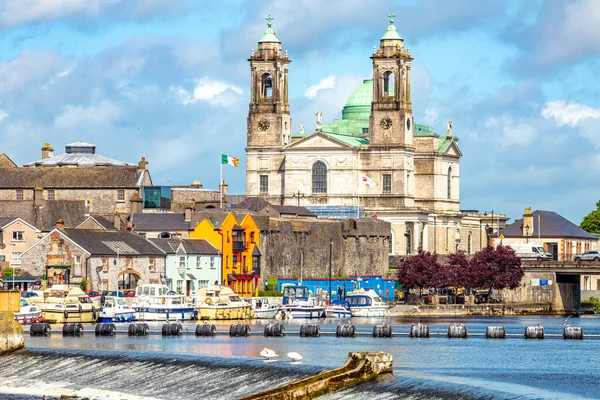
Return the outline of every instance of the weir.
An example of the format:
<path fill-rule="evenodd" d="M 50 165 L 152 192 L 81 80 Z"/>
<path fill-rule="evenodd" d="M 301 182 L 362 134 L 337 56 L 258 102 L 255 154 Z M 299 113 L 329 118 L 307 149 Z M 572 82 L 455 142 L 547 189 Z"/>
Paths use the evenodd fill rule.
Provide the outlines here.
<path fill-rule="evenodd" d="M 0 312 L 0 354 L 6 352 L 16 350 L 24 347 L 23 327 L 18 322 L 14 321 L 14 314 L 11 312 Z"/>
<path fill-rule="evenodd" d="M 241 398 L 240 400 L 276 400 L 309 399 L 350 386 L 366 381 L 372 380 L 381 374 L 388 373 L 392 373 L 392 366 L 393 362 L 391 353 L 377 352 L 350 352 L 348 360 L 341 368 L 325 372 L 306 378 L 300 379 L 274 389 Z"/>

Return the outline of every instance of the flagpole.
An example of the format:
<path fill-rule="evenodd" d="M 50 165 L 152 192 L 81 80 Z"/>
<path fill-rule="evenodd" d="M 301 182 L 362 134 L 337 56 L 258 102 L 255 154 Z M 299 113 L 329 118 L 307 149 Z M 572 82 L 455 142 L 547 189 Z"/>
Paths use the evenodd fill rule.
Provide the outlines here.
<path fill-rule="evenodd" d="M 360 199 L 360 178 L 361 177 L 357 178 L 357 219 L 359 219 Z"/>
<path fill-rule="evenodd" d="M 223 167 L 222 159 L 223 155 L 221 155 L 220 166 L 220 179 L 219 184 L 220 202 L 220 210 L 222 210 L 222 184 L 223 180 L 222 165 Z"/>

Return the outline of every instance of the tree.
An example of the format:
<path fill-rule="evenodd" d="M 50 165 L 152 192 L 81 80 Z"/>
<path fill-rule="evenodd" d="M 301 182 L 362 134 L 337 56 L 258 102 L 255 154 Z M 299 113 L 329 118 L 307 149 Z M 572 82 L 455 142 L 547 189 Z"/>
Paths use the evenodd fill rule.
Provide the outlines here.
<path fill-rule="evenodd" d="M 488 289 L 488 298 L 492 289 L 514 289 L 518 287 L 524 275 L 524 271 L 521 265 L 521 260 L 510 247 L 500 245 L 495 249 L 489 246 L 476 253 L 470 262 L 468 275 L 471 281 L 470 286 L 474 288 Z"/>
<path fill-rule="evenodd" d="M 591 233 L 600 233 L 600 201 L 596 202 L 597 209 L 592 211 L 587 215 L 584 218 L 580 226 L 584 230 Z"/>
<path fill-rule="evenodd" d="M 440 281 L 441 276 L 441 267 L 437 260 L 437 255 L 420 250 L 417 255 L 407 257 L 403 260 L 398 269 L 398 281 L 404 288 L 411 289 L 420 289 L 432 287 L 437 287 Z"/>
<path fill-rule="evenodd" d="M 4 277 L 8 277 L 13 275 L 13 268 L 9 267 L 6 267 L 2 272 L 2 276 Z"/>
<path fill-rule="evenodd" d="M 470 267 L 470 263 L 464 251 L 460 250 L 456 252 L 449 254 L 446 264 L 442 265 L 441 268 L 444 282 L 444 286 L 454 287 L 455 289 L 453 296 L 456 300 L 456 288 L 462 287 L 471 288 Z"/>

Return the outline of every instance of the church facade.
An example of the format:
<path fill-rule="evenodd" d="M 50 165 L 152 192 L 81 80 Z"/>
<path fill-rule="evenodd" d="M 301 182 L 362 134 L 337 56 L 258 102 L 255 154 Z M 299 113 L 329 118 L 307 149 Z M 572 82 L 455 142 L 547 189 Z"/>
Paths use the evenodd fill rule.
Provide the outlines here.
<path fill-rule="evenodd" d="M 370 57 L 373 65 L 372 79 L 365 80 L 350 97 L 343 110 L 341 119 L 328 124 L 321 124 L 321 113 L 316 111 L 317 131 L 306 135 L 301 126 L 299 134 L 292 134 L 290 107 L 288 100 L 289 69 L 291 61 L 282 48 L 268 17 L 268 26 L 249 60 L 251 73 L 246 156 L 246 196 L 261 197 L 273 204 L 301 205 L 320 215 L 345 209 L 349 217 L 369 217 L 382 219 L 391 223 L 390 254 L 413 254 L 420 248 L 442 254 L 461 249 L 471 253 L 486 245 L 496 221 L 476 212 L 461 212 L 459 194 L 461 153 L 450 120 L 445 135 L 437 135 L 426 126 L 414 123 L 411 96 L 411 65 L 413 58 L 393 23 L 394 14 L 390 14 L 390 23 L 381 40 L 379 48 L 374 48 Z"/>

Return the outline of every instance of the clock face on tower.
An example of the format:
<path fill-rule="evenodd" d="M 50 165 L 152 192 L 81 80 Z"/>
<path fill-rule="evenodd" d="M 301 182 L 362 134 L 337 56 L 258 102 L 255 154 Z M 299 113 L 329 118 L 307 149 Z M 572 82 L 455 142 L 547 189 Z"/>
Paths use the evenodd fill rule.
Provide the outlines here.
<path fill-rule="evenodd" d="M 411 120 L 409 116 L 406 121 L 407 130 L 410 130 L 411 124 Z"/>
<path fill-rule="evenodd" d="M 270 122 L 266 119 L 265 119 L 258 121 L 258 126 L 259 130 L 264 131 L 268 130 L 270 126 Z"/>
<path fill-rule="evenodd" d="M 390 129 L 392 125 L 392 120 L 388 117 L 386 117 L 381 120 L 380 125 L 383 129 Z"/>

